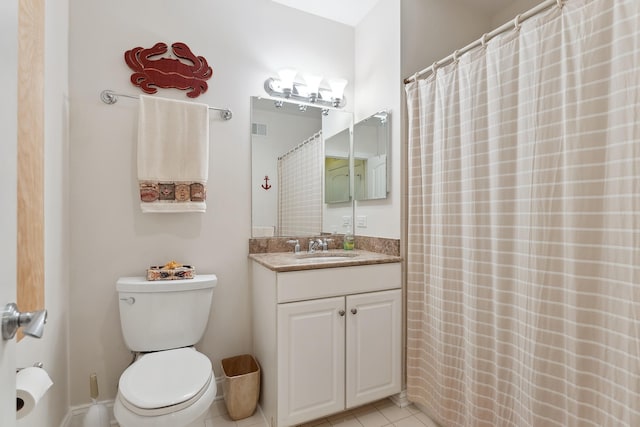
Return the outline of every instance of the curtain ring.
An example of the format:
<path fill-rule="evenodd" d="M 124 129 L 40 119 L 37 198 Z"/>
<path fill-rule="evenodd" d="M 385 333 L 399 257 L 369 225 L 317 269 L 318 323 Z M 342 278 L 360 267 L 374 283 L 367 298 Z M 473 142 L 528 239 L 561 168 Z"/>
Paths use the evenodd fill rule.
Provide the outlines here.
<path fill-rule="evenodd" d="M 514 29 L 517 31 L 519 31 L 521 27 L 521 23 L 520 22 L 521 18 L 521 14 L 519 14 L 515 17 L 514 22 Z"/>
<path fill-rule="evenodd" d="M 486 48 L 488 35 L 487 33 L 486 33 L 482 35 L 481 39 L 481 43 L 483 48 Z"/>
<path fill-rule="evenodd" d="M 438 61 L 434 62 L 430 68 L 431 70 L 432 75 L 436 75 L 437 66 L 437 62 Z"/>
<path fill-rule="evenodd" d="M 459 59 L 459 50 L 455 50 L 453 54 L 453 62 L 456 62 L 457 63 Z"/>

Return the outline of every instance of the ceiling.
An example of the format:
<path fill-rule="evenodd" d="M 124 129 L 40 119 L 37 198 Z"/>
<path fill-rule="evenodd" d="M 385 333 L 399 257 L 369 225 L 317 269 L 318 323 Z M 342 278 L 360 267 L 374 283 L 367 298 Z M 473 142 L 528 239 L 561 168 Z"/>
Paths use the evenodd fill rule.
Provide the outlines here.
<path fill-rule="evenodd" d="M 376 4 L 379 0 L 271 0 L 277 3 L 342 23 L 351 26 L 356 26 L 368 13 Z M 484 10 L 488 15 L 494 15 L 502 9 L 514 4 L 517 0 L 456 0 L 461 3 Z M 448 2 L 452 0 L 440 0 Z"/>

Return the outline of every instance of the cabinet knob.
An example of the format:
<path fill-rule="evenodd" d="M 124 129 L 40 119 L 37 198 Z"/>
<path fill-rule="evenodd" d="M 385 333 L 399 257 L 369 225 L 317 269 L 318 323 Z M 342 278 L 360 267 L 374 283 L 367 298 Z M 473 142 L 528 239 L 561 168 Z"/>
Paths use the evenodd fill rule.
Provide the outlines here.
<path fill-rule="evenodd" d="M 345 310 L 339 310 L 338 314 L 342 317 L 345 316 Z"/>
<path fill-rule="evenodd" d="M 356 315 L 358 311 L 357 308 L 352 308 L 351 311 L 351 313 L 355 315 L 355 313 Z"/>

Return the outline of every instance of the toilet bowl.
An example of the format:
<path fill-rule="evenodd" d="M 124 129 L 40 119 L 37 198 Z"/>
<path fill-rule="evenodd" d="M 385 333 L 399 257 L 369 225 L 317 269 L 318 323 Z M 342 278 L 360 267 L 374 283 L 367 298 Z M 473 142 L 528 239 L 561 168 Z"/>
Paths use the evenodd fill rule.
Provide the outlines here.
<path fill-rule="evenodd" d="M 217 390 L 211 363 L 207 356 L 197 351 L 193 346 L 202 338 L 209 316 L 213 290 L 217 282 L 216 275 L 201 275 L 189 280 L 166 280 L 150 282 L 140 277 L 124 277 L 117 281 L 121 324 L 124 338 L 128 348 L 137 354 L 136 360 L 121 375 L 114 407 L 114 416 L 121 427 L 202 427 Z"/>
<path fill-rule="evenodd" d="M 216 385 L 210 361 L 206 356 L 191 348 L 182 348 L 151 353 L 141 356 L 138 360 L 125 370 L 120 378 L 118 394 L 114 406 L 114 414 L 121 427 L 165 427 L 188 426 L 200 421 L 200 427 L 216 394 Z"/>

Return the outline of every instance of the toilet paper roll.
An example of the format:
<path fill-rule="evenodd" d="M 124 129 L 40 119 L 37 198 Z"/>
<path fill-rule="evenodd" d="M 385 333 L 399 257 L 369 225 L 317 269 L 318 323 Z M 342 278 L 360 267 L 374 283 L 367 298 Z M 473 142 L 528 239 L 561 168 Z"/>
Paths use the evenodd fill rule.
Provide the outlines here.
<path fill-rule="evenodd" d="M 17 419 L 20 419 L 32 412 L 40 400 L 53 383 L 46 371 L 44 369 L 36 367 L 21 369 L 16 375 L 16 387 L 17 391 L 16 396 Z"/>

